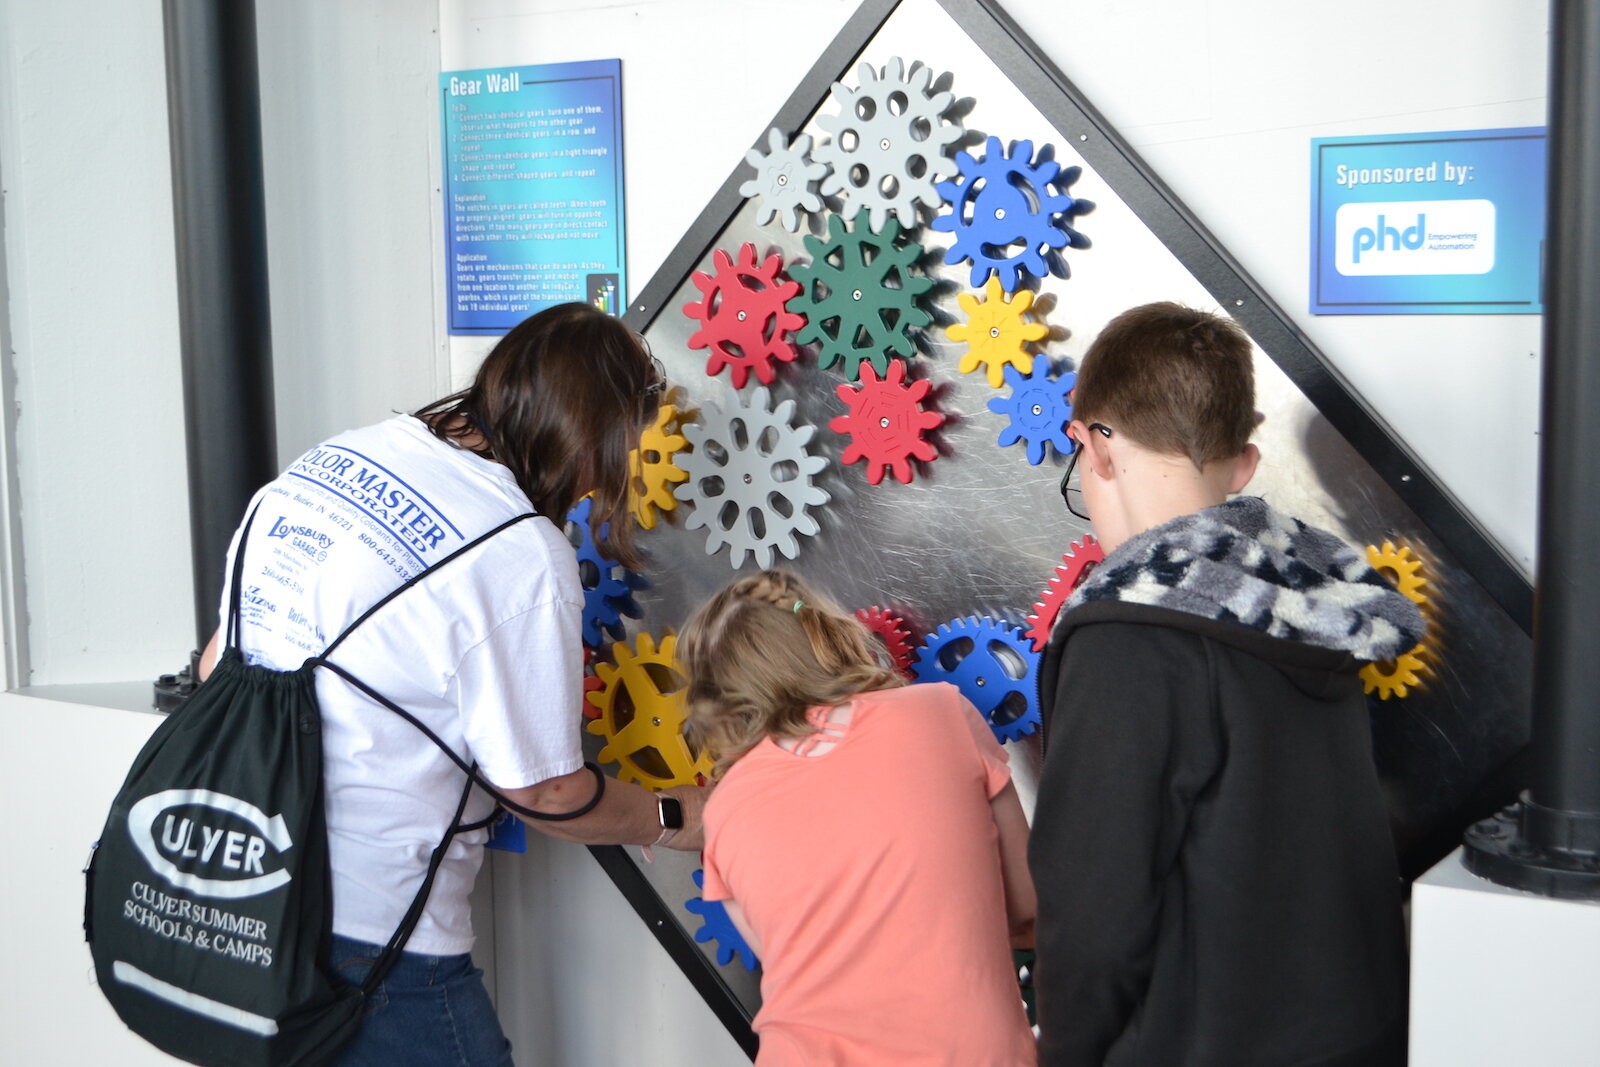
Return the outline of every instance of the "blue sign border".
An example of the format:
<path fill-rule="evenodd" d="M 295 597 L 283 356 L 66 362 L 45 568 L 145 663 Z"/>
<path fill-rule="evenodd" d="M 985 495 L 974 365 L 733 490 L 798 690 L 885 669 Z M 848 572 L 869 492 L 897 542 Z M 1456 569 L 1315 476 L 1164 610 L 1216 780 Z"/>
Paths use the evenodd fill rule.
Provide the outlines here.
<path fill-rule="evenodd" d="M 1311 191 L 1309 307 L 1311 314 L 1538 314 L 1542 312 L 1542 266 L 1545 208 L 1545 130 L 1541 126 L 1468 131 L 1320 138 L 1311 141 Z M 1341 274 L 1337 216 L 1341 207 L 1371 203 L 1411 203 L 1419 207 L 1461 205 L 1460 211 L 1492 213 L 1494 236 L 1490 250 L 1493 266 L 1479 272 L 1421 273 L 1414 263 L 1396 273 Z M 1404 223 L 1423 220 L 1409 211 L 1378 234 L 1379 255 L 1385 251 L 1383 237 L 1410 233 L 1419 244 L 1425 235 L 1421 228 L 1406 229 Z"/>
<path fill-rule="evenodd" d="M 621 79 L 620 59 L 586 61 L 440 73 L 447 332 L 452 335 L 499 335 L 546 306 L 580 299 L 617 314 L 626 307 L 626 250 Z"/>

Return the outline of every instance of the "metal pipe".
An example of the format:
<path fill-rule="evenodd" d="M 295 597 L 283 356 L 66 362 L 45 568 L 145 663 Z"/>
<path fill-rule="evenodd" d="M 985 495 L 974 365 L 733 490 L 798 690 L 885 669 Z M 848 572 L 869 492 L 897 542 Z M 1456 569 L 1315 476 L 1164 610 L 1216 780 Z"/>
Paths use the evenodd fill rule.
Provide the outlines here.
<path fill-rule="evenodd" d="M 1600 208 L 1592 192 L 1600 186 L 1600 4 L 1584 0 L 1553 0 L 1551 11 L 1548 196 L 1546 233 L 1538 572 L 1535 591 L 1531 776 L 1521 804 L 1468 830 L 1465 855 L 1468 868 L 1496 882 L 1559 897 L 1600 898 L 1600 658 L 1594 654 L 1593 611 L 1600 598 L 1600 564 L 1593 552 L 1592 535 L 1600 522 L 1600 392 Z"/>
<path fill-rule="evenodd" d="M 1600 566 L 1596 565 L 1593 537 L 1600 519 L 1600 381 L 1600 211 L 1594 193 L 1600 181 L 1600 4 L 1557 0 L 1552 18 L 1549 190 L 1550 211 L 1546 255 L 1547 294 L 1543 327 L 1544 365 L 1542 415 L 1539 552 L 1536 596 L 1533 707 L 1534 778 L 1529 790 L 1539 804 L 1564 810 L 1600 813 L 1600 658 L 1594 654 L 1593 613 L 1600 600 Z"/>
<path fill-rule="evenodd" d="M 196 648 L 203 646 L 216 625 L 226 548 L 251 495 L 277 472 L 255 13 L 254 0 L 163 0 L 167 80 L 195 602 Z"/>

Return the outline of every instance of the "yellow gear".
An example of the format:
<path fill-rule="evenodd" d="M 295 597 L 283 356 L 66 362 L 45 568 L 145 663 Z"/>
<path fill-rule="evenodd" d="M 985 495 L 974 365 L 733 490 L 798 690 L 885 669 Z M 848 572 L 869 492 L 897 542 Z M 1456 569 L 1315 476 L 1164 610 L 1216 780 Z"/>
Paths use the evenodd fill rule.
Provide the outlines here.
<path fill-rule="evenodd" d="M 657 510 L 674 511 L 678 502 L 672 491 L 673 484 L 686 481 L 691 476 L 672 462 L 673 456 L 688 445 L 687 439 L 678 432 L 679 409 L 673 404 L 661 404 L 655 423 L 642 433 L 639 446 L 629 454 L 630 505 L 640 526 L 645 529 L 653 529 L 657 520 Z"/>
<path fill-rule="evenodd" d="M 970 349 L 959 361 L 959 373 L 970 373 L 981 363 L 985 365 L 989 385 L 997 389 L 1004 383 L 1004 366 L 1011 363 L 1024 375 L 1031 374 L 1034 356 L 1024 348 L 1026 343 L 1042 340 L 1049 332 L 1042 323 L 1025 323 L 1022 318 L 1034 302 L 1034 293 L 1021 289 L 1008 300 L 998 278 L 991 276 L 984 288 L 983 298 L 967 293 L 958 293 L 958 302 L 968 316 L 968 322 L 951 325 L 944 331 L 951 341 L 966 341 Z"/>
<path fill-rule="evenodd" d="M 1382 700 L 1388 700 L 1392 696 L 1405 699 L 1411 687 L 1420 686 L 1423 675 L 1428 669 L 1425 660 L 1427 649 L 1420 643 L 1410 651 L 1402 654 L 1394 660 L 1368 663 L 1360 671 L 1364 693 L 1370 694 L 1376 691 Z"/>
<path fill-rule="evenodd" d="M 635 782 L 653 790 L 695 783 L 709 775 L 713 763 L 707 754 L 692 752 L 683 732 L 686 715 L 684 700 L 685 676 L 675 658 L 675 635 L 665 635 L 658 650 L 650 634 L 639 634 L 637 654 L 623 641 L 611 646 L 616 665 L 597 663 L 595 669 L 603 688 L 586 694 L 586 699 L 599 710 L 599 717 L 586 725 L 589 732 L 607 739 L 598 756 L 599 761 L 619 764 L 618 780 Z"/>
<path fill-rule="evenodd" d="M 1422 564 L 1405 545 L 1397 548 L 1392 542 L 1385 541 L 1381 548 L 1368 545 L 1366 551 L 1370 565 L 1395 584 L 1398 591 L 1420 606 L 1426 604 L 1428 598 L 1422 591 L 1428 580 L 1421 576 Z"/>

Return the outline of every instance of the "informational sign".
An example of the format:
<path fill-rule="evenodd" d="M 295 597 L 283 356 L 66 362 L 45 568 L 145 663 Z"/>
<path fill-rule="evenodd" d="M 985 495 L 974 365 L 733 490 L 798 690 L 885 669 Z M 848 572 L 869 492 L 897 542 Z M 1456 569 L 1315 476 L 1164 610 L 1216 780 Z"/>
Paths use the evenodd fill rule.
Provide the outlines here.
<path fill-rule="evenodd" d="M 450 334 L 502 334 L 542 307 L 570 301 L 587 301 L 609 312 L 620 312 L 626 299 L 620 61 L 615 59 L 442 73 L 440 77 L 444 144 L 444 208 Z"/>
<path fill-rule="evenodd" d="M 1541 127 L 1316 139 L 1312 140 L 1311 313 L 1316 314 L 1534 314 L 1542 312 L 1541 266 L 1545 213 L 1546 136 Z"/>

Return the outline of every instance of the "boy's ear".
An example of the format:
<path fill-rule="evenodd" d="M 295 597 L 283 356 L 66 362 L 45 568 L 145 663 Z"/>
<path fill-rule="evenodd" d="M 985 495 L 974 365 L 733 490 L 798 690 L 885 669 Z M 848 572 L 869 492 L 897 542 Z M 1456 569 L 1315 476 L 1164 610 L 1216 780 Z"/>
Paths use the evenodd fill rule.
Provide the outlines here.
<path fill-rule="evenodd" d="M 1108 480 L 1113 477 L 1113 467 L 1110 461 L 1107 439 L 1101 434 L 1084 428 L 1081 439 L 1086 442 L 1082 447 L 1086 453 L 1081 462 L 1087 463 L 1099 479 Z"/>
<path fill-rule="evenodd" d="M 1260 451 L 1255 443 L 1247 443 L 1244 449 L 1234 461 L 1227 490 L 1230 494 L 1241 492 L 1252 479 L 1260 460 Z"/>

